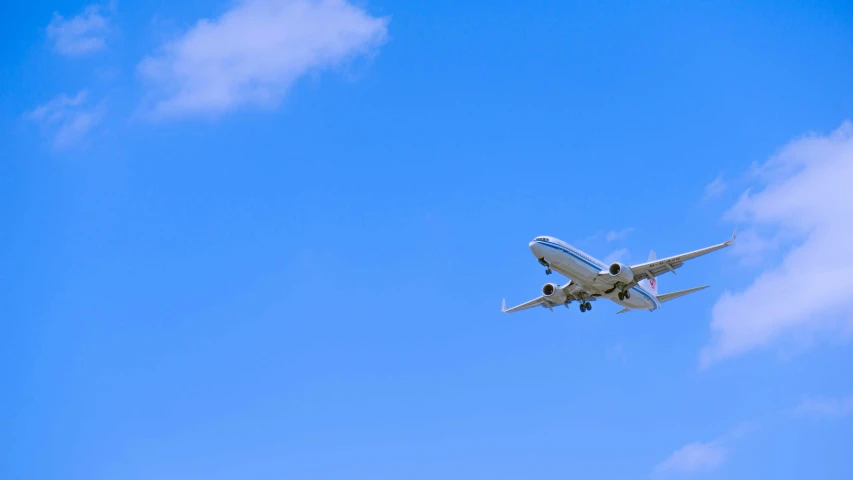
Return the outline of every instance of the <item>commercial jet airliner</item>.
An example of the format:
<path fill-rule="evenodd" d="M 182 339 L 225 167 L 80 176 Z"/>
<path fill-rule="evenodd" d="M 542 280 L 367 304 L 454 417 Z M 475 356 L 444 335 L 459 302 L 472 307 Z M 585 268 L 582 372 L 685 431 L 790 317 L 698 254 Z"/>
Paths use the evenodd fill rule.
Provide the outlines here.
<path fill-rule="evenodd" d="M 661 307 L 662 303 L 709 287 L 704 286 L 658 295 L 657 276 L 667 272 L 675 273 L 686 261 L 732 245 L 736 237 L 736 230 L 730 240 L 710 247 L 658 260 L 652 251 L 646 263 L 630 266 L 615 262 L 608 266 L 574 247 L 554 237 L 536 237 L 528 246 L 548 275 L 554 270 L 571 279 L 565 286 L 547 282 L 542 289 L 542 296 L 517 306 L 507 309 L 505 299 L 502 305 L 502 312 L 509 313 L 540 306 L 553 310 L 554 306 L 564 305 L 568 308 L 571 301 L 578 301 L 582 313 L 592 309 L 591 301 L 606 298 L 625 308 L 617 313 L 623 313 L 633 310 L 644 310 L 653 311 Z"/>

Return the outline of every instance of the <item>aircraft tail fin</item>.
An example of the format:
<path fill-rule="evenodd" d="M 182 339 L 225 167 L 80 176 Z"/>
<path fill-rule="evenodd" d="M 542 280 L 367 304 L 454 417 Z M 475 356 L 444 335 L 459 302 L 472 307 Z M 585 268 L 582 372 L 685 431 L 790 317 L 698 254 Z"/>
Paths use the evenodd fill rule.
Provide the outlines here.
<path fill-rule="evenodd" d="M 658 292 L 658 285 L 656 277 L 651 277 L 651 278 L 640 281 L 640 284 L 646 289 L 650 291 L 656 296 Z M 651 262 L 657 259 L 656 253 L 653 251 L 649 251 L 648 262 Z"/>

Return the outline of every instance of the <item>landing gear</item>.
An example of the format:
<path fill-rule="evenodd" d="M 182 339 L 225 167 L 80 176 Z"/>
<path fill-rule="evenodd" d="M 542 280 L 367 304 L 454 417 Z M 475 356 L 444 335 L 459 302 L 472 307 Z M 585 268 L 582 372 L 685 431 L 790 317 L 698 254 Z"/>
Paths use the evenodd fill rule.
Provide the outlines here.
<path fill-rule="evenodd" d="M 622 300 L 629 299 L 630 298 L 630 294 L 629 291 L 623 291 L 625 292 L 620 291 L 618 294 L 618 297 L 620 301 Z"/>
<path fill-rule="evenodd" d="M 627 291 L 624 292 L 624 298 L 626 299 L 630 299 L 630 291 L 625 290 Z"/>
<path fill-rule="evenodd" d="M 592 309 L 592 305 L 588 302 L 583 302 L 585 303 L 580 303 L 580 310 L 581 312 L 585 312 Z"/>
<path fill-rule="evenodd" d="M 546 268 L 545 273 L 549 276 L 552 272 L 549 262 L 543 257 L 538 259 L 539 263 Z"/>
<path fill-rule="evenodd" d="M 618 291 L 618 299 L 621 301 L 625 299 L 624 294 L 621 290 L 619 293 Z"/>

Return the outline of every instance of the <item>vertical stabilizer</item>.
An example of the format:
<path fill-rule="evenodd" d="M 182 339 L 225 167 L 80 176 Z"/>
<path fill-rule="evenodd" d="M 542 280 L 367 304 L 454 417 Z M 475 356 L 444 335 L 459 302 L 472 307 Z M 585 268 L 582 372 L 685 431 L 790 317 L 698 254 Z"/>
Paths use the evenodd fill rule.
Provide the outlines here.
<path fill-rule="evenodd" d="M 656 295 L 658 294 L 658 287 L 657 280 L 654 276 L 649 279 L 645 279 L 639 282 L 644 288 Z M 648 262 L 651 262 L 657 259 L 655 251 L 650 251 L 648 258 Z"/>

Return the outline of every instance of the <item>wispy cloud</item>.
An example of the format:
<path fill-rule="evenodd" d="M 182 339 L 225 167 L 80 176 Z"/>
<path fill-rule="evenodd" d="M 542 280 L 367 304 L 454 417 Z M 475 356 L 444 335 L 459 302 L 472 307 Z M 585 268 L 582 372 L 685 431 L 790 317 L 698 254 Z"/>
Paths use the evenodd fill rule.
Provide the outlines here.
<path fill-rule="evenodd" d="M 606 353 L 606 357 L 609 359 L 617 360 L 621 363 L 624 364 L 627 358 L 622 345 L 618 344 L 607 349 Z"/>
<path fill-rule="evenodd" d="M 731 254 L 739 258 L 742 265 L 751 266 L 759 265 L 764 260 L 768 253 L 778 248 L 780 242 L 780 238 L 763 236 L 756 228 L 749 228 L 738 233 L 737 241 L 731 248 Z"/>
<path fill-rule="evenodd" d="M 704 199 L 709 200 L 718 197 L 724 193 L 728 189 L 728 185 L 724 178 L 722 174 L 721 174 L 705 187 L 704 192 Z"/>
<path fill-rule="evenodd" d="M 828 417 L 838 418 L 853 415 L 853 396 L 848 396 L 837 398 L 814 398 L 810 397 L 804 398 L 800 404 L 791 411 L 795 414 L 807 416 Z"/>
<path fill-rule="evenodd" d="M 693 442 L 682 446 L 655 467 L 656 473 L 692 473 L 713 470 L 723 463 L 729 456 L 732 443 L 739 438 L 755 429 L 755 425 L 748 423 L 743 423 L 719 438 L 708 442 Z"/>
<path fill-rule="evenodd" d="M 373 53 L 386 41 L 389 18 L 373 17 L 364 10 L 344 0 L 243 0 L 217 18 L 201 20 L 177 38 L 163 45 L 158 52 L 144 59 L 138 66 L 140 74 L 150 83 L 153 114 L 157 116 L 222 113 L 246 105 L 273 107 L 278 104 L 296 80 L 310 71 L 334 67 L 351 58 Z"/>
<path fill-rule="evenodd" d="M 758 192 L 746 191 L 726 215 L 728 219 L 751 228 L 771 230 L 781 237 L 799 239 L 776 265 L 763 272 L 743 291 L 725 292 L 713 307 L 711 324 L 712 340 L 700 353 L 700 364 L 705 367 L 716 361 L 770 344 L 782 337 L 796 339 L 798 334 L 818 331 L 840 333 L 849 332 L 853 318 L 853 242 L 848 241 L 853 235 L 853 155 L 853 124 L 847 122 L 827 136 L 810 135 L 790 143 L 776 155 L 755 170 L 763 188 Z M 783 292 L 790 292 L 783 301 L 778 301 Z"/>
<path fill-rule="evenodd" d="M 25 114 L 26 118 L 39 124 L 45 132 L 51 136 L 54 147 L 63 149 L 79 142 L 99 123 L 102 117 L 102 109 L 100 105 L 91 106 L 87 102 L 88 93 L 84 90 L 71 97 L 63 94 Z"/>
<path fill-rule="evenodd" d="M 617 231 L 612 230 L 606 233 L 605 238 L 607 242 L 613 242 L 611 241 L 621 240 L 627 237 L 631 233 L 636 229 L 632 227 Z"/>
<path fill-rule="evenodd" d="M 67 19 L 56 13 L 47 28 L 47 36 L 54 44 L 54 49 L 62 55 L 79 56 L 95 52 L 106 48 L 106 36 L 109 26 L 108 20 L 100 6 L 96 5 L 89 5 L 79 14 L 71 18 Z"/>
<path fill-rule="evenodd" d="M 655 467 L 655 472 L 666 473 L 693 473 L 693 472 L 710 470 L 715 468 L 724 462 L 728 454 L 727 450 L 716 442 L 699 443 L 698 442 L 685 445 L 674 452 L 667 458 Z"/>
<path fill-rule="evenodd" d="M 629 250 L 626 248 L 621 248 L 610 253 L 603 259 L 604 263 L 608 264 L 619 261 L 623 261 L 628 258 L 629 254 Z"/>

